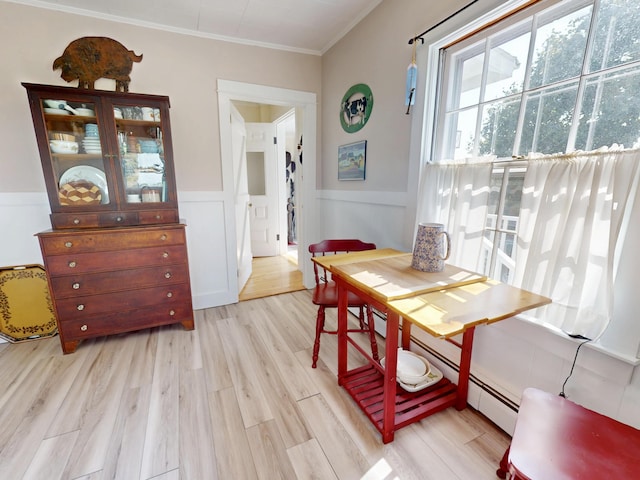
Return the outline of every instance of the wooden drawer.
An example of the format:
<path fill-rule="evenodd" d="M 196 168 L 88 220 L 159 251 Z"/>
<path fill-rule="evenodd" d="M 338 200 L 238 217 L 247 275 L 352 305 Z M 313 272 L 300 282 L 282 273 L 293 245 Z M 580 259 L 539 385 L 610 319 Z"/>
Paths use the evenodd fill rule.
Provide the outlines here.
<path fill-rule="evenodd" d="M 176 223 L 179 221 L 178 214 L 177 210 L 152 210 L 148 211 L 138 211 L 138 219 L 139 223 L 144 225 L 159 224 Z"/>
<path fill-rule="evenodd" d="M 169 308 L 190 301 L 190 290 L 187 283 L 149 288 L 123 291 L 100 295 L 80 296 L 62 299 L 56 299 L 55 305 L 58 316 L 66 321 L 76 318 L 85 318 L 101 314 L 107 314 L 116 311 L 122 311 L 135 309 L 148 306 L 165 307 Z"/>
<path fill-rule="evenodd" d="M 133 226 L 138 224 L 138 212 L 126 212 L 118 211 L 116 212 L 111 212 L 103 213 L 99 214 L 99 227 L 110 227 Z"/>
<path fill-rule="evenodd" d="M 45 257 L 45 266 L 50 277 L 82 273 L 92 273 L 110 271 L 115 271 L 123 269 L 133 269 L 141 267 L 187 263 L 185 245 L 169 245 L 165 247 L 157 247 L 96 253 L 80 253 L 73 255 L 60 255 Z"/>
<path fill-rule="evenodd" d="M 186 325 L 193 323 L 193 313 L 190 301 L 159 306 L 149 306 L 133 310 L 113 312 L 108 314 L 92 317 L 72 319 L 59 323 L 59 330 L 64 344 L 68 345 L 64 353 L 71 353 L 75 348 L 74 341 L 85 338 L 122 333 L 163 325 L 167 325 L 182 322 Z"/>
<path fill-rule="evenodd" d="M 114 211 L 100 213 L 56 213 L 51 215 L 51 219 L 54 229 L 98 228 L 103 227 L 115 227 L 134 226 L 139 224 L 138 212 Z"/>
<path fill-rule="evenodd" d="M 70 275 L 50 277 L 50 284 L 54 297 L 58 299 L 115 292 L 128 289 L 187 283 L 189 282 L 189 276 L 187 263 L 147 268 L 121 270 L 92 274 L 78 274 L 74 273 Z"/>
<path fill-rule="evenodd" d="M 165 210 L 120 211 L 99 213 L 52 213 L 50 217 L 54 229 L 66 229 L 114 227 L 120 227 L 142 225 L 153 225 L 179 223 L 178 213 L 176 209 Z"/>
<path fill-rule="evenodd" d="M 59 213 L 52 213 L 50 217 L 53 229 L 64 229 L 87 228 L 96 228 L 100 225 L 98 213 L 83 214 L 79 213 L 75 214 Z"/>
<path fill-rule="evenodd" d="M 40 234 L 39 237 L 44 255 L 58 255 L 79 252 L 99 252 L 124 249 L 131 249 L 156 246 L 185 244 L 186 240 L 184 226 L 180 225 L 175 227 L 152 227 L 110 230 L 89 230 L 85 232 L 73 232 Z"/>

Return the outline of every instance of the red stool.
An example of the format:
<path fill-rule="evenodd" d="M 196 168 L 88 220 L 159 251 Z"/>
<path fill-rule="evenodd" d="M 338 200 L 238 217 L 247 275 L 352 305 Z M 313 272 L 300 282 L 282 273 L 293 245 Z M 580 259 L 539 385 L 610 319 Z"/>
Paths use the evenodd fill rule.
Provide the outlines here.
<path fill-rule="evenodd" d="M 640 431 L 634 428 L 580 406 L 562 397 L 529 387 L 524 391 L 511 444 L 500 463 L 500 467 L 496 473 L 501 478 L 505 478 L 508 471 L 512 480 L 554 480 L 577 479 L 591 480 L 610 479 L 640 479 Z"/>

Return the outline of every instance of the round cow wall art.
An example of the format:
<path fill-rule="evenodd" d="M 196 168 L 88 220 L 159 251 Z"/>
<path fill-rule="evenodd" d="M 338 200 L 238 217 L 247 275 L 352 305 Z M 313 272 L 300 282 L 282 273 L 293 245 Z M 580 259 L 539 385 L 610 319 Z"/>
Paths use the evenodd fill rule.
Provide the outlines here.
<path fill-rule="evenodd" d="M 349 88 L 342 99 L 340 113 L 340 119 L 342 127 L 347 133 L 353 133 L 362 129 L 369 119 L 373 106 L 373 96 L 369 87 L 364 84 L 357 84 Z"/>

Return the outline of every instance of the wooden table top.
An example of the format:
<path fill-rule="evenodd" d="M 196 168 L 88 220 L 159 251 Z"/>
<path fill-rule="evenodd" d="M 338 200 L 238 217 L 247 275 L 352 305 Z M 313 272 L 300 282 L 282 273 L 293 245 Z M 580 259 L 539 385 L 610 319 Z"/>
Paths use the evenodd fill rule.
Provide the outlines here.
<path fill-rule="evenodd" d="M 447 264 L 442 272 L 422 272 L 411 267 L 412 253 L 404 253 L 388 254 L 390 252 L 381 252 L 381 256 L 373 256 L 347 259 L 342 259 L 330 265 L 331 274 L 339 277 L 348 278 L 348 282 L 359 288 L 381 302 L 385 302 L 414 296 L 443 289 L 484 281 L 488 277 Z"/>
<path fill-rule="evenodd" d="M 386 248 L 382 249 L 377 249 L 331 255 L 319 255 L 310 259 L 325 269 L 330 270 L 332 266 L 358 262 L 367 260 L 378 259 L 402 255 L 406 255 L 406 253 L 392 248 Z"/>
<path fill-rule="evenodd" d="M 407 320 L 436 337 L 447 338 L 454 336 L 475 325 L 492 323 L 515 315 L 524 311 L 542 306 L 551 302 L 549 298 L 493 280 L 488 280 L 462 286 L 445 289 L 408 298 L 395 300 L 387 302 L 388 307 Z"/>
<path fill-rule="evenodd" d="M 489 279 L 485 276 L 446 263 L 444 271 L 431 273 L 419 271 L 411 267 L 412 254 L 392 249 L 378 249 L 361 252 L 315 257 L 311 260 L 330 270 L 333 275 L 344 279 L 370 296 L 383 303 L 400 316 L 436 337 L 447 338 L 457 335 L 475 325 L 492 323 L 552 302 L 549 298 Z"/>

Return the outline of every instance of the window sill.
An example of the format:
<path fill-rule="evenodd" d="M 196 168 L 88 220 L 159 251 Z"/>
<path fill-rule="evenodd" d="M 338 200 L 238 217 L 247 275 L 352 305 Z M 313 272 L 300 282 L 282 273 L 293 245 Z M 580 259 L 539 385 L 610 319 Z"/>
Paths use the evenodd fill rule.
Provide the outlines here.
<path fill-rule="evenodd" d="M 566 333 L 554 326 L 542 323 L 536 319 L 525 314 L 520 314 L 514 317 L 514 318 L 533 327 L 537 330 L 548 332 L 577 346 L 586 341 L 584 340 L 569 337 Z M 640 358 L 615 351 L 596 342 L 589 341 L 581 348 L 590 349 L 634 367 L 640 365 Z"/>

